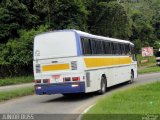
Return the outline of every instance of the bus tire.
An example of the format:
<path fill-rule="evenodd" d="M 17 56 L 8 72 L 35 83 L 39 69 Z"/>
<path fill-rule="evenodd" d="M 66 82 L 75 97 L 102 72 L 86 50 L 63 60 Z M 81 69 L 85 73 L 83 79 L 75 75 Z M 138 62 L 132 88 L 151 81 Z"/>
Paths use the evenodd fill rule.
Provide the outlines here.
<path fill-rule="evenodd" d="M 134 81 L 134 73 L 135 72 L 131 71 L 131 75 L 129 83 L 132 84 Z"/>
<path fill-rule="evenodd" d="M 104 94 L 106 92 L 107 84 L 106 80 L 103 76 L 101 79 L 101 87 L 99 91 L 98 90 L 98 94 Z"/>

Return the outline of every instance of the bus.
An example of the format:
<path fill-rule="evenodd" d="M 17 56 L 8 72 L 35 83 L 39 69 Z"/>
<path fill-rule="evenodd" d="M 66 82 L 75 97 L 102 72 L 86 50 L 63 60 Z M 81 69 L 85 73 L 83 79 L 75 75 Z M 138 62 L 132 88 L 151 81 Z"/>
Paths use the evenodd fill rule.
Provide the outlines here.
<path fill-rule="evenodd" d="M 37 95 L 41 95 L 48 94 L 46 95 L 57 94 L 61 94 L 66 95 L 78 93 L 83 93 L 96 92 L 96 91 L 100 94 L 106 93 L 106 88 L 125 82 L 129 81 L 131 84 L 136 77 L 137 79 L 137 62 L 135 58 L 134 51 L 134 44 L 128 41 L 95 35 L 77 30 L 73 30 L 69 29 L 70 30 L 60 30 L 49 32 L 43 33 L 35 36 L 34 41 L 34 55 L 33 66 L 34 70 L 35 92 Z"/>

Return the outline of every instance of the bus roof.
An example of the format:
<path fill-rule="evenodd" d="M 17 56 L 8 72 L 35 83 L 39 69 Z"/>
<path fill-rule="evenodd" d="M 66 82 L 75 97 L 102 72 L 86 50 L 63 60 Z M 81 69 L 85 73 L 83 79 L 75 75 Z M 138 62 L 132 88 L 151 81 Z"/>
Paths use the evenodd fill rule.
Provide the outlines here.
<path fill-rule="evenodd" d="M 88 33 L 77 30 L 72 30 L 74 31 L 80 35 L 81 36 L 94 38 L 106 40 L 119 42 L 128 43 L 132 45 L 135 45 L 131 42 L 126 40 L 124 40 L 113 38 L 107 37 L 95 35 Z"/>
<path fill-rule="evenodd" d="M 47 33 L 56 32 L 75 32 L 78 36 L 85 37 L 94 38 L 106 40 L 118 42 L 127 43 L 133 45 L 135 45 L 133 43 L 127 40 L 123 40 L 114 38 L 107 37 L 96 35 L 95 35 L 85 32 L 79 30 L 71 29 L 66 29 L 62 30 L 58 30 L 47 32 Z M 41 33 L 42 34 L 36 35 L 38 36 L 46 33 Z"/>

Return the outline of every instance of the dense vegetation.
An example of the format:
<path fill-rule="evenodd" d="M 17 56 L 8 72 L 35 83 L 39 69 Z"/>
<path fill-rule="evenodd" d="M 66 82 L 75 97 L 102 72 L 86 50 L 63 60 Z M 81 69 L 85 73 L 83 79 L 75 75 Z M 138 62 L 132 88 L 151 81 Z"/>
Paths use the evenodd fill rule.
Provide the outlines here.
<path fill-rule="evenodd" d="M 160 0 L 95 0 L 1 0 L 0 3 L 0 77 L 19 75 L 23 75 L 32 73 L 32 53 L 33 39 L 36 34 L 46 31 L 61 29 L 77 29 L 95 34 L 117 38 L 122 39 L 128 39 L 136 44 L 136 49 L 139 50 L 143 46 L 152 46 L 156 49 L 160 47 L 160 8 Z"/>

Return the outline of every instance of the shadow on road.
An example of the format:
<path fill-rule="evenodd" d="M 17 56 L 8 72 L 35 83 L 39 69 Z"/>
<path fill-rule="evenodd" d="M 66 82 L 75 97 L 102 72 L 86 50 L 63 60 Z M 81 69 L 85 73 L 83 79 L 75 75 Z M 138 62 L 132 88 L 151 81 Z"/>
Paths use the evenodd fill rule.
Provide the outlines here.
<path fill-rule="evenodd" d="M 66 102 L 81 101 L 86 100 L 94 97 L 99 96 L 96 92 L 91 92 L 93 93 L 86 93 L 74 94 L 67 96 L 63 96 L 63 95 L 49 100 L 44 102 L 44 103 L 53 102 Z M 124 87 L 130 84 L 127 83 L 129 82 L 124 82 L 126 83 L 122 83 L 111 87 L 107 88 L 106 94 L 116 89 Z"/>
<path fill-rule="evenodd" d="M 57 98 L 55 98 L 44 102 L 67 102 L 80 101 L 88 99 L 93 97 L 97 95 L 95 93 L 91 93 L 85 94 L 86 93 L 82 93 L 80 94 L 73 94 L 70 96 L 63 96 L 63 95 Z"/>

